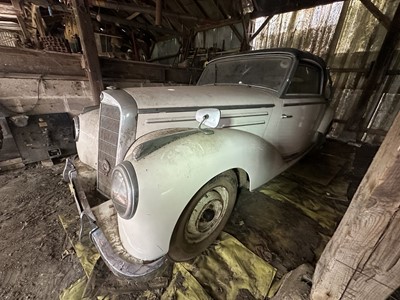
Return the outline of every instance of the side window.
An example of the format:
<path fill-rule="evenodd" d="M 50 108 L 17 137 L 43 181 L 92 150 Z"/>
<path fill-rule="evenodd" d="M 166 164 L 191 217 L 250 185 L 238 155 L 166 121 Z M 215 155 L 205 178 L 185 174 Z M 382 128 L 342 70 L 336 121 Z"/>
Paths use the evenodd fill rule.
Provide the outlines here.
<path fill-rule="evenodd" d="M 298 66 L 292 79 L 286 94 L 288 95 L 293 94 L 300 95 L 298 94 L 311 95 L 317 95 L 321 94 L 321 88 L 320 90 L 321 80 L 321 71 L 318 67 L 311 64 L 304 63 L 300 63 Z"/>

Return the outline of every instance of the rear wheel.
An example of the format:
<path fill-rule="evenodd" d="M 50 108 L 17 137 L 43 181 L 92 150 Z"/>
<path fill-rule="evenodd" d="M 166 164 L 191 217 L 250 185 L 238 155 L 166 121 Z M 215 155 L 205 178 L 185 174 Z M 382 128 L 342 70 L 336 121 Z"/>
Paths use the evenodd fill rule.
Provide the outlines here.
<path fill-rule="evenodd" d="M 199 190 L 191 200 L 180 217 L 176 225 L 170 242 L 169 257 L 174 261 L 184 261 L 195 257 L 205 250 L 217 237 L 225 225 L 233 209 L 236 200 L 238 184 L 236 174 L 232 171 L 227 171 L 213 178 Z"/>

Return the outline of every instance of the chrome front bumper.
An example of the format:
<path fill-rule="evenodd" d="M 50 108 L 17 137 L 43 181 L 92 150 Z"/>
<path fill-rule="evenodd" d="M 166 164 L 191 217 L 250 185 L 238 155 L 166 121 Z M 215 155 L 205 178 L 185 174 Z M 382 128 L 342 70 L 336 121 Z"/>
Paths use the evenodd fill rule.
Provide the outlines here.
<path fill-rule="evenodd" d="M 79 212 L 81 224 L 80 232 L 80 236 L 82 235 L 84 223 L 84 217 L 88 218 L 90 229 L 91 229 L 89 235 L 92 242 L 95 246 L 106 264 L 115 275 L 128 279 L 132 279 L 146 276 L 160 268 L 165 262 L 165 257 L 162 257 L 157 260 L 148 263 L 134 262 L 128 261 L 116 254 L 101 228 L 97 226 L 96 218 L 91 209 L 84 191 L 77 177 L 77 172 L 71 158 L 68 158 L 64 169 L 63 176 L 64 181 L 68 182 L 71 192 L 73 196 Z"/>

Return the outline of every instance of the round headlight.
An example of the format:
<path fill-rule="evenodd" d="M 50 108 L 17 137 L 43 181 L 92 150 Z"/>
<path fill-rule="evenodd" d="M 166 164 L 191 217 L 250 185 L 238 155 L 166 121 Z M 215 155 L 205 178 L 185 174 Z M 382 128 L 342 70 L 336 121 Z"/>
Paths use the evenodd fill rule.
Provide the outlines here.
<path fill-rule="evenodd" d="M 74 132 L 74 138 L 75 142 L 77 142 L 79 138 L 80 129 L 80 125 L 79 118 L 80 117 L 76 116 L 73 118 Z"/>
<path fill-rule="evenodd" d="M 131 219 L 135 213 L 137 206 L 138 193 L 136 173 L 132 165 L 129 161 L 124 161 L 116 166 L 113 171 L 112 175 L 111 192 L 111 198 L 115 208 L 118 212 L 119 216 L 125 219 Z"/>

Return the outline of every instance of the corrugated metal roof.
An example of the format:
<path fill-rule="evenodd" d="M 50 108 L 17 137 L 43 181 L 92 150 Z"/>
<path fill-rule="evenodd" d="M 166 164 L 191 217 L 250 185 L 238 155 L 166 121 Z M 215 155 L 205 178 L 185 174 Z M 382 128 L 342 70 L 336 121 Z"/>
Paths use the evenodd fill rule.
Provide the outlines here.
<path fill-rule="evenodd" d="M 328 53 L 330 42 L 333 36 L 343 3 L 335 3 L 304 10 L 275 15 L 268 24 L 254 40 L 252 45 L 254 49 L 260 49 L 280 47 L 288 47 L 297 48 L 302 50 L 311 52 L 326 59 Z M 265 18 L 260 18 L 256 20 L 255 31 L 261 25 Z"/>
<path fill-rule="evenodd" d="M 345 131 L 346 123 L 354 113 L 361 94 L 365 86 L 366 79 L 380 50 L 387 31 L 359 0 L 351 0 L 348 4 L 336 3 L 305 10 L 277 15 L 269 23 L 254 41 L 253 47 L 257 49 L 277 47 L 292 47 L 312 52 L 326 59 L 331 70 L 334 86 L 333 106 L 335 110 L 335 122 L 331 135 L 337 137 L 355 139 L 355 132 Z M 400 54 L 398 50 L 392 60 L 389 74 L 385 78 L 384 83 L 375 93 L 377 107 L 371 102 L 365 115 L 372 116 L 367 132 L 364 136 L 363 141 L 371 143 L 380 143 L 400 108 L 399 87 Z M 385 14 L 391 19 L 400 1 L 373 0 L 373 3 Z M 341 13 L 345 14 L 343 26 L 336 45 L 332 45 L 333 39 Z M 262 20 L 257 20 L 257 24 L 261 24 Z"/>

